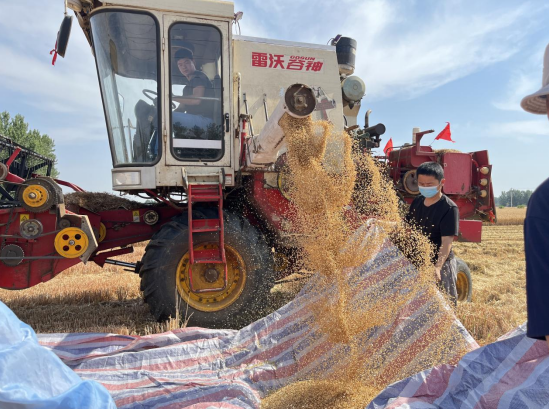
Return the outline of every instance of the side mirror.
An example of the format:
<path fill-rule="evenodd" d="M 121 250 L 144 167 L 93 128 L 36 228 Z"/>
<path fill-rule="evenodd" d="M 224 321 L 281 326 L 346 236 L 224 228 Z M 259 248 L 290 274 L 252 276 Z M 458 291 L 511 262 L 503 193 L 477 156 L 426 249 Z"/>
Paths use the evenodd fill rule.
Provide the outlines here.
<path fill-rule="evenodd" d="M 68 44 L 70 36 L 72 24 L 72 16 L 66 15 L 63 20 L 58 33 L 56 46 L 56 50 L 57 54 L 64 58 L 66 51 Z"/>

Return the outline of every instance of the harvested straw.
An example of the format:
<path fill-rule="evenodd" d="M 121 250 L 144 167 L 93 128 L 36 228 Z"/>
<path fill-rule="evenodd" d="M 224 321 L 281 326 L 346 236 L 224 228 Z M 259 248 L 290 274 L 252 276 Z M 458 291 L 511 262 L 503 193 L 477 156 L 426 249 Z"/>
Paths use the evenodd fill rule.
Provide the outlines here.
<path fill-rule="evenodd" d="M 84 208 L 92 212 L 97 212 L 122 209 L 127 210 L 132 210 L 142 208 L 148 205 L 144 203 L 130 200 L 122 197 L 107 193 L 95 192 L 73 192 L 75 193 L 70 193 L 64 196 L 65 200 L 65 205 L 68 207 L 79 207 Z"/>

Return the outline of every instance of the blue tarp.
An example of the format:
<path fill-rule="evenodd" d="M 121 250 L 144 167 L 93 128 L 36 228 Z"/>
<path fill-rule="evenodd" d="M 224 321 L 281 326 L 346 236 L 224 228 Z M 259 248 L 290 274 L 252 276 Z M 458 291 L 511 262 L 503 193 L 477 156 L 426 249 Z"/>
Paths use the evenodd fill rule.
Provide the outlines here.
<path fill-rule="evenodd" d="M 77 409 L 97 408 L 106 409 L 117 408 L 113 400 L 105 388 L 97 382 L 91 381 L 84 381 L 60 360 L 54 353 L 39 345 L 37 337 L 32 328 L 19 320 L 16 316 L 7 306 L 0 302 L 0 407 L 7 409 Z"/>

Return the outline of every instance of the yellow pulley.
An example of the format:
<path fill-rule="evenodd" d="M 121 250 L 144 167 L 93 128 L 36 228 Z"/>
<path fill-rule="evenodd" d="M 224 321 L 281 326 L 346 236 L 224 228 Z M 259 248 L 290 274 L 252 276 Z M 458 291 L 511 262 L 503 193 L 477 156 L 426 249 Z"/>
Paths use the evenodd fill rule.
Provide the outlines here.
<path fill-rule="evenodd" d="M 107 230 L 105 225 L 101 222 L 100 225 L 98 241 L 100 243 L 104 240 L 107 234 Z"/>
<path fill-rule="evenodd" d="M 62 256 L 70 259 L 80 257 L 87 250 L 89 243 L 88 237 L 82 230 L 75 227 L 69 227 L 60 231 L 55 238 L 54 245 L 57 252 Z"/>
<path fill-rule="evenodd" d="M 31 208 L 38 208 L 44 205 L 48 201 L 49 197 L 49 193 L 45 187 L 35 184 L 34 184 L 25 188 L 22 193 L 22 198 L 25 204 Z"/>

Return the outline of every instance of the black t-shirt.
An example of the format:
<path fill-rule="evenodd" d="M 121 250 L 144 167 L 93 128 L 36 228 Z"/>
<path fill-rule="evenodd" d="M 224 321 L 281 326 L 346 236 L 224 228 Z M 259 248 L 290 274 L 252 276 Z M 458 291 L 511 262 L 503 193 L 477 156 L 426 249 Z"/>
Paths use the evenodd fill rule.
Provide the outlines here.
<path fill-rule="evenodd" d="M 435 262 L 442 243 L 442 237 L 449 236 L 457 236 L 459 231 L 459 210 L 456 204 L 444 194 L 439 201 L 430 206 L 424 206 L 425 197 L 420 195 L 414 199 L 405 218 L 409 223 L 420 228 L 422 231 L 435 246 L 436 253 L 435 256 Z M 452 250 L 449 257 L 453 256 Z"/>
<path fill-rule="evenodd" d="M 183 90 L 183 96 L 193 96 L 194 88 L 199 87 L 204 87 L 205 89 L 204 97 L 214 98 L 214 94 L 212 84 L 208 77 L 201 71 L 196 70 L 190 80 L 186 79 L 185 86 Z M 213 119 L 213 101 L 201 100 L 199 105 L 186 105 L 185 110 L 188 114 L 199 115 L 208 118 Z"/>
<path fill-rule="evenodd" d="M 527 329 L 527 336 L 532 338 L 543 339 L 549 334 L 549 211 L 549 178 L 532 194 L 528 204 L 524 228 L 526 263 L 526 283 L 528 320 Z"/>

